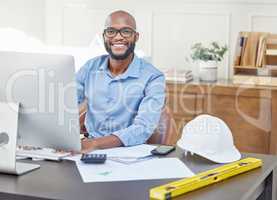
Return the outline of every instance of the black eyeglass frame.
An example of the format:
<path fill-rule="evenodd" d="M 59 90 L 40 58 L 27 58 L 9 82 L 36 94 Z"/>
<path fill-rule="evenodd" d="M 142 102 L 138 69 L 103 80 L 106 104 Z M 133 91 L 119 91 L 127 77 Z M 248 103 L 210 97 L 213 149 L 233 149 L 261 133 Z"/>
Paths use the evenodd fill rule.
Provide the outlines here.
<path fill-rule="evenodd" d="M 119 32 L 121 36 L 125 38 L 130 38 L 135 34 L 137 33 L 135 30 L 129 27 L 124 27 L 120 29 L 118 29 L 111 27 L 107 27 L 109 28 L 104 29 L 103 34 L 105 36 L 108 38 L 114 38 Z M 125 34 L 125 37 L 122 33 L 123 30 L 127 30 L 125 29 L 131 30 L 131 34 L 130 36 L 126 36 Z M 109 30 L 111 30 L 111 29 L 115 31 L 115 32 L 114 36 L 107 36 L 106 32 Z"/>

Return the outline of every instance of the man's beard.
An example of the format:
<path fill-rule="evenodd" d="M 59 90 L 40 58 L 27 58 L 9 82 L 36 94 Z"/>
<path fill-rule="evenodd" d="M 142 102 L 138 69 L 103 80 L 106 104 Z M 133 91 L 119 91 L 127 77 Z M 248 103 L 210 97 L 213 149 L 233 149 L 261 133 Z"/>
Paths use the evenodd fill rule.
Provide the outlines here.
<path fill-rule="evenodd" d="M 118 55 L 114 54 L 111 49 L 111 47 L 106 43 L 108 42 L 104 42 L 105 48 L 107 52 L 108 52 L 112 59 L 118 60 L 122 60 L 126 59 L 129 55 L 133 53 L 135 48 L 135 42 L 131 43 L 130 45 L 124 54 Z"/>

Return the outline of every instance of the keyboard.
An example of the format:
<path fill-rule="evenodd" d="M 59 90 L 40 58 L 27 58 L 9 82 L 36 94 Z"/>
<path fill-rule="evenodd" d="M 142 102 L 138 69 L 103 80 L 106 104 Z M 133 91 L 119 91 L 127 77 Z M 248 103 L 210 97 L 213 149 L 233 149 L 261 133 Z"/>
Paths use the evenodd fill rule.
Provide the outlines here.
<path fill-rule="evenodd" d="M 17 148 L 16 155 L 20 157 L 25 157 L 37 159 L 44 159 L 48 160 L 59 161 L 63 158 L 72 154 L 69 152 L 63 152 L 57 151 L 53 149 L 45 148 Z"/>

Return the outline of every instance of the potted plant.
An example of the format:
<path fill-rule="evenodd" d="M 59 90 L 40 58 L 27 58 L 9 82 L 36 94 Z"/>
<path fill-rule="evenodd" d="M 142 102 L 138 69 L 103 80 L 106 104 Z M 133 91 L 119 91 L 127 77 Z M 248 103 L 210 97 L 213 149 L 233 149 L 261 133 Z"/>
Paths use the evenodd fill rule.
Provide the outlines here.
<path fill-rule="evenodd" d="M 191 57 L 193 61 L 198 61 L 199 63 L 199 76 L 200 80 L 212 82 L 217 80 L 217 74 L 218 62 L 222 61 L 223 58 L 228 49 L 226 45 L 222 46 L 220 46 L 217 42 L 213 42 L 208 45 L 209 46 L 205 46 L 201 43 L 198 43 L 194 44 L 191 48 L 192 52 Z"/>

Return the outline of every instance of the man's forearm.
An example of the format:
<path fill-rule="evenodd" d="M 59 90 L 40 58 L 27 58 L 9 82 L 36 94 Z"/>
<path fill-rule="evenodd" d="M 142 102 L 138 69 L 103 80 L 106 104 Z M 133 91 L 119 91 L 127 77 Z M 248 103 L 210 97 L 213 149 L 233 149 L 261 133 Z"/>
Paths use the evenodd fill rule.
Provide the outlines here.
<path fill-rule="evenodd" d="M 109 136 L 100 137 L 100 138 L 87 139 L 83 139 L 82 142 L 82 152 L 85 153 L 89 152 L 93 150 L 100 149 L 110 148 L 122 146 L 123 144 L 119 138 L 117 136 L 113 135 L 109 135 Z"/>
<path fill-rule="evenodd" d="M 121 141 L 117 136 L 113 135 L 108 135 L 110 136 L 106 136 L 98 138 L 92 139 L 96 141 L 95 142 L 97 146 L 97 148 L 102 149 L 107 148 L 118 147 L 123 145 Z"/>

